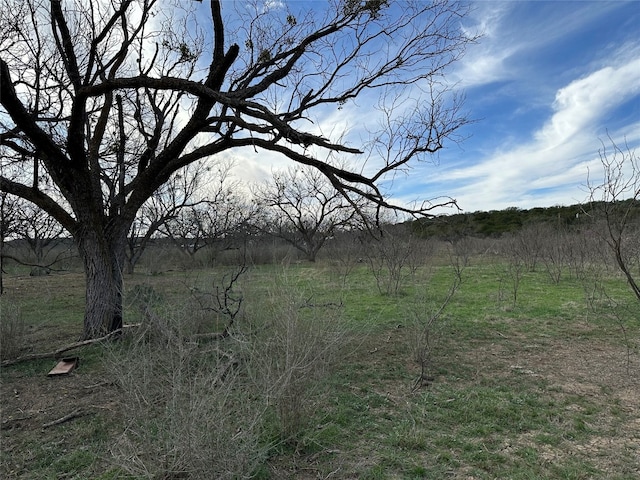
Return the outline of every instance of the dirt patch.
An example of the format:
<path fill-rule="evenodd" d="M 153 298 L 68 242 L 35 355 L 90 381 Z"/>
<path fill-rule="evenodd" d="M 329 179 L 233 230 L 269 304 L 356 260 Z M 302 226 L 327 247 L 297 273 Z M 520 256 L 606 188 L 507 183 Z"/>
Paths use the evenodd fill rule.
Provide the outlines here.
<path fill-rule="evenodd" d="M 0 424 L 2 451 L 0 466 L 0 477 L 5 478 L 29 478 L 30 465 L 46 456 L 46 450 L 62 452 L 80 451 L 93 447 L 86 444 L 89 439 L 79 436 L 74 428 L 76 424 L 96 421 L 100 417 L 102 424 L 114 426 L 118 417 L 113 400 L 117 395 L 115 385 L 95 372 L 85 373 L 81 367 L 67 375 L 56 377 L 47 377 L 48 371 L 57 363 L 52 360 L 35 362 L 31 368 L 40 368 L 43 374 L 36 376 L 21 373 L 19 367 L 3 368 L 0 389 L 2 404 Z M 85 427 L 80 433 L 91 433 L 92 430 Z M 56 461 L 57 457 L 52 453 L 49 462 Z"/>
<path fill-rule="evenodd" d="M 11 382 L 7 377 L 2 380 L 1 391 L 3 403 L 2 412 L 2 422 L 3 430 L 28 429 L 41 429 L 46 424 L 75 411 L 91 412 L 98 408 L 103 409 L 108 406 L 108 399 L 107 390 L 115 388 L 112 383 L 94 376 L 85 376 L 79 373 L 73 372 L 67 375 L 55 377 L 46 377 L 47 372 L 43 371 L 42 377 L 13 377 Z M 40 363 L 47 364 L 55 365 L 55 361 Z"/>

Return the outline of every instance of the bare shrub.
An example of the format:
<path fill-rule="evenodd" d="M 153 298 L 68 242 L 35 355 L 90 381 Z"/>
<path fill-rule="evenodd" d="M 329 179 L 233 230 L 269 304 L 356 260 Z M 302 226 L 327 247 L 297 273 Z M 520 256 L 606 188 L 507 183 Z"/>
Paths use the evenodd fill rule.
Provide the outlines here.
<path fill-rule="evenodd" d="M 371 272 L 375 278 L 378 289 L 381 294 L 398 295 L 401 291 L 404 284 L 415 276 L 417 270 L 432 253 L 434 246 L 431 241 L 419 239 L 404 228 L 396 227 L 396 230 L 384 229 L 380 238 L 369 238 L 363 249 L 363 253 Z"/>
<path fill-rule="evenodd" d="M 333 238 L 328 241 L 323 253 L 322 257 L 327 259 L 331 276 L 339 281 L 341 288 L 346 288 L 348 278 L 355 268 L 364 261 L 361 251 L 362 245 L 356 234 L 352 232 L 343 232 L 338 234 Z"/>
<path fill-rule="evenodd" d="M 463 271 L 470 265 L 471 258 L 473 254 L 474 246 L 476 242 L 471 237 L 463 237 L 461 238 L 455 239 L 449 242 L 447 250 L 448 259 L 451 266 L 458 281 L 461 283 Z"/>
<path fill-rule="evenodd" d="M 330 301 L 313 303 L 311 294 L 289 284 L 285 277 L 280 284 L 270 290 L 268 298 L 256 307 L 261 308 L 252 341 L 244 344 L 248 350 L 244 357 L 249 359 L 248 372 L 255 386 L 274 409 L 278 432 L 283 441 L 294 442 L 306 424 L 306 420 L 319 403 L 323 382 L 338 363 L 348 337 L 346 328 L 342 322 L 340 305 Z"/>
<path fill-rule="evenodd" d="M 547 249 L 547 245 L 545 245 L 545 241 L 547 233 L 547 229 L 540 223 L 533 224 L 524 226 L 518 233 L 514 234 L 510 242 L 510 252 L 512 256 L 517 256 L 523 264 L 527 271 L 535 271 L 539 260 Z"/>
<path fill-rule="evenodd" d="M 212 293 L 206 297 L 201 290 L 183 306 L 170 308 L 154 290 L 144 286 L 135 291 L 146 317 L 136 334 L 127 334 L 113 352 L 115 381 L 123 390 L 120 399 L 125 417 L 125 429 L 112 450 L 117 461 L 127 473 L 148 478 L 182 478 L 199 479 L 251 478 L 262 464 L 272 444 L 273 430 L 277 430 L 276 441 L 294 441 L 305 426 L 308 414 L 317 404 L 323 381 L 337 361 L 345 336 L 345 330 L 340 321 L 340 305 L 332 302 L 313 303 L 309 294 L 284 278 L 265 295 L 258 290 L 247 297 L 253 301 L 249 308 L 241 307 L 242 293 L 236 290 L 238 275 L 224 276 L 212 285 Z M 193 325 L 194 312 L 202 310 L 204 304 L 211 307 L 213 313 L 224 318 L 224 329 L 213 335 L 202 335 Z"/>
<path fill-rule="evenodd" d="M 600 262 L 601 255 L 597 253 L 603 249 L 599 248 L 585 232 L 578 229 L 572 229 L 566 237 L 564 241 L 565 253 L 565 261 L 569 275 L 576 279 L 580 279 L 583 272 L 595 261 Z"/>
<path fill-rule="evenodd" d="M 462 283 L 464 269 L 468 266 L 467 250 L 458 245 L 458 249 L 452 249 L 450 253 L 451 266 L 453 275 L 450 287 L 445 297 L 441 299 L 432 298 L 428 291 L 423 292 L 421 296 L 410 306 L 409 317 L 411 332 L 409 338 L 414 360 L 420 369 L 420 373 L 412 384 L 412 392 L 428 385 L 433 379 L 431 375 L 433 359 L 433 353 L 436 347 L 436 341 L 442 317 L 448 305 Z"/>
<path fill-rule="evenodd" d="M 545 242 L 543 254 L 541 256 L 546 271 L 552 283 L 556 285 L 560 283 L 564 269 L 569 263 L 571 245 L 570 240 L 571 233 L 563 229 L 556 229 L 548 228 L 545 235 Z"/>
<path fill-rule="evenodd" d="M 527 268 L 524 257 L 521 254 L 520 248 L 521 244 L 514 236 L 504 238 L 501 242 L 502 254 L 507 262 L 499 262 L 495 264 L 494 268 L 499 277 L 499 282 L 498 301 L 503 302 L 510 296 L 512 309 L 516 306 L 522 279 Z"/>
<path fill-rule="evenodd" d="M 189 314 L 186 309 L 181 315 L 154 317 L 142 331 L 124 340 L 122 345 L 115 347 L 112 356 L 118 367 L 111 369 L 122 392 L 120 400 L 125 417 L 125 429 L 112 449 L 117 462 L 129 473 L 147 478 L 233 479 L 250 477 L 263 460 L 266 446 L 260 444 L 260 433 L 265 403 L 257 396 L 248 393 L 237 368 L 240 361 L 234 352 L 233 339 L 225 339 L 226 351 L 216 342 L 200 344 L 188 336 L 181 335 L 185 328 L 180 325 Z"/>
<path fill-rule="evenodd" d="M 18 306 L 6 298 L 0 296 L 0 359 L 5 360 L 15 358 L 19 355 L 25 344 L 25 326 L 20 314 Z"/>

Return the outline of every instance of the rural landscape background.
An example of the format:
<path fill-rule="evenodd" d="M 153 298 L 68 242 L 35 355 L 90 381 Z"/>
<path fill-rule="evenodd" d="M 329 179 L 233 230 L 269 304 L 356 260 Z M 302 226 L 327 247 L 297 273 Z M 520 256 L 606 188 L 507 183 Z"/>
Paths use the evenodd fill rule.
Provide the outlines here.
<path fill-rule="evenodd" d="M 220 250 L 213 244 L 190 256 L 172 242 L 154 242 L 125 282 L 126 327 L 119 342 L 104 341 L 55 355 L 55 350 L 72 343 L 81 335 L 84 296 L 82 270 L 75 255 L 66 255 L 45 272 L 6 260 L 2 309 L 2 478 L 576 478 L 633 479 L 640 473 L 640 349 L 639 308 L 607 245 L 605 225 L 594 218 L 603 205 L 577 206 L 483 212 L 442 219 L 386 225 L 384 235 L 376 240 L 355 232 L 332 236 L 314 262 L 282 240 L 263 235 Z M 640 211 L 635 204 L 626 245 L 634 276 L 638 275 Z M 79 367 L 66 376 L 46 378 L 57 357 L 78 356 Z M 25 241 L 4 248 L 30 259 Z M 69 243 L 60 241 L 48 255 L 58 255 Z M 48 358 L 28 359 L 29 354 L 48 353 Z"/>
<path fill-rule="evenodd" d="M 295 0 L 0 0 L 0 478 L 5 479 L 496 479 L 635 479 L 640 477 L 640 169 L 639 144 L 640 46 L 635 2 L 471 2 L 452 0 Z"/>

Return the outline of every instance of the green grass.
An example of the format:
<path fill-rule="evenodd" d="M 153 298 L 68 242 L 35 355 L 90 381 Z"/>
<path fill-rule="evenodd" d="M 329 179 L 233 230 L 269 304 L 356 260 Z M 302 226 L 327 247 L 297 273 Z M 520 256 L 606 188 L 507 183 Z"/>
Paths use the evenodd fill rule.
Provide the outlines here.
<path fill-rule="evenodd" d="M 296 441 L 278 445 L 276 430 L 265 428 L 265 443 L 275 442 L 265 463 L 256 472 L 256 478 L 359 478 L 374 479 L 493 478 L 632 479 L 639 471 L 638 395 L 631 395 L 639 380 L 640 308 L 620 277 L 607 278 L 606 289 L 623 307 L 616 318 L 604 304 L 594 312 L 587 303 L 582 282 L 566 276 L 556 286 L 543 271 L 524 273 L 514 304 L 497 264 L 476 262 L 465 271 L 463 284 L 432 331 L 432 355 L 428 373 L 436 378 L 428 387 L 411 390 L 419 370 L 411 350 L 420 324 L 443 300 L 451 283 L 451 270 L 444 265 L 423 270 L 395 296 L 379 294 L 374 280 L 361 265 L 344 281 L 325 265 L 255 266 L 242 282 L 248 315 L 260 316 L 267 302 L 277 301 L 274 290 L 292 292 L 303 316 L 314 309 L 339 308 L 351 335 L 343 361 L 320 388 Z M 87 478 L 118 479 L 129 478 L 111 456 L 110 445 L 126 426 L 113 400 L 120 394 L 115 386 L 96 386 L 105 380 L 105 352 L 99 345 L 80 350 L 81 368 L 66 379 L 45 378 L 52 363 L 44 359 L 2 368 L 2 420 L 12 420 L 2 427 L 1 478 Z M 53 275 L 45 277 L 6 277 L 9 295 L 18 305 L 27 329 L 29 350 L 49 351 L 76 339 L 82 323 L 83 284 L 79 276 Z M 216 271 L 172 272 L 151 277 L 140 273 L 126 279 L 127 293 L 158 292 L 158 303 L 166 302 L 176 309 L 188 308 L 192 288 L 207 289 Z M 79 403 L 89 414 L 44 430 L 41 425 L 73 410 Z M 138 311 L 134 301 L 127 302 L 127 322 L 134 322 Z M 21 408 L 26 418 L 17 422 Z"/>

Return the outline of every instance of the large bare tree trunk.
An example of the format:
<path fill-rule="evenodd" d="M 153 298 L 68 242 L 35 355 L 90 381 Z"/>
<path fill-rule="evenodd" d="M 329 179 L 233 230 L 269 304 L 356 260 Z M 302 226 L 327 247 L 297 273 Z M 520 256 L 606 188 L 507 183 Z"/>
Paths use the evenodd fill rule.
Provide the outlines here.
<path fill-rule="evenodd" d="M 80 253 L 83 260 L 86 277 L 86 301 L 84 323 L 83 339 L 97 338 L 122 328 L 123 320 L 122 302 L 123 282 L 122 272 L 124 257 L 124 250 L 121 243 L 116 241 L 106 242 L 102 239 L 96 239 L 94 235 L 90 234 L 78 239 Z"/>

